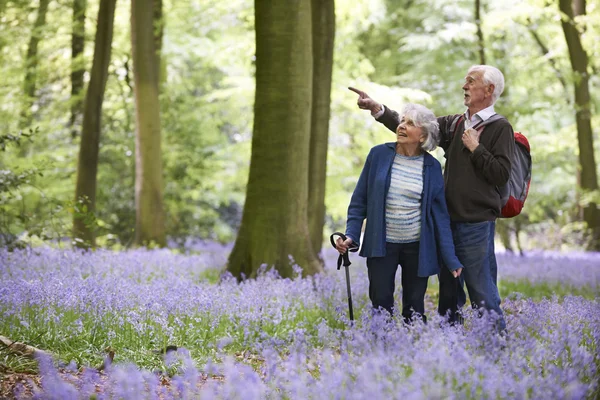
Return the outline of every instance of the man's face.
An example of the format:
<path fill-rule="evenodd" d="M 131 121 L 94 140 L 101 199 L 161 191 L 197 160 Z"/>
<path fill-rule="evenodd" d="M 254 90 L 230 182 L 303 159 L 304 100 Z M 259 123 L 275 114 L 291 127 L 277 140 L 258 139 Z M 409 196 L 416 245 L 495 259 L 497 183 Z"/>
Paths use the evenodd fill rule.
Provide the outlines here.
<path fill-rule="evenodd" d="M 475 112 L 476 112 L 488 107 L 492 104 L 492 94 L 494 90 L 494 85 L 486 85 L 483 81 L 483 72 L 479 71 L 472 71 L 465 78 L 465 83 L 462 88 L 464 92 L 464 105 Z"/>

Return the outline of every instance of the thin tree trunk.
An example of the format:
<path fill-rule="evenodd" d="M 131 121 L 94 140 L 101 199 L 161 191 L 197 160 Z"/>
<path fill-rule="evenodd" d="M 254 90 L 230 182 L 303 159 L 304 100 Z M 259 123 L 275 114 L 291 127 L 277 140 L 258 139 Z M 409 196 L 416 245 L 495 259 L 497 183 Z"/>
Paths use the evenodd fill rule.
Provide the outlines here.
<path fill-rule="evenodd" d="M 524 255 L 524 251 L 520 240 L 520 234 L 522 229 L 522 223 L 521 219 L 517 218 L 514 223 L 515 229 L 515 236 L 517 248 L 519 252 L 519 255 L 522 256 Z"/>
<path fill-rule="evenodd" d="M 275 266 L 281 276 L 289 277 L 294 275 L 293 264 L 296 263 L 303 268 L 305 274 L 312 274 L 322 270 L 310 243 L 307 212 L 308 202 L 308 171 L 310 142 L 313 62 L 311 20 L 311 0 L 301 0 L 290 2 L 274 2 L 270 0 L 255 0 L 256 58 L 256 80 L 255 109 L 250 171 L 243 216 L 238 235 L 228 263 L 228 270 L 238 278 L 255 276 L 261 265 Z"/>
<path fill-rule="evenodd" d="M 586 1 L 584 0 L 573 0 L 573 8 L 574 16 L 578 16 L 587 14 L 586 13 Z"/>
<path fill-rule="evenodd" d="M 136 110 L 136 226 L 135 245 L 147 245 L 152 243 L 162 246 L 166 246 L 165 224 L 163 206 L 163 187 L 161 141 L 159 95 L 159 85 L 158 78 L 159 70 L 154 30 L 154 0 L 132 0 L 131 26 L 134 78 L 134 87 Z"/>
<path fill-rule="evenodd" d="M 7 44 L 8 40 L 3 34 L 6 30 L 6 26 L 1 26 L 0 29 L 0 57 L 2 57 L 3 53 L 3 49 L 6 44 Z M 0 21 L 2 20 L 8 4 L 8 0 L 0 0 Z M 0 58 L 0 62 L 4 62 L 4 58 Z"/>
<path fill-rule="evenodd" d="M 514 252 L 511 242 L 510 235 L 511 226 L 509 222 L 505 219 L 498 219 L 496 225 L 496 232 L 500 238 L 500 240 L 507 252 Z"/>
<path fill-rule="evenodd" d="M 32 107 L 35 96 L 37 75 L 38 57 L 38 47 L 39 43 L 42 38 L 43 30 L 45 24 L 48 7 L 50 0 L 40 0 L 36 20 L 33 27 L 27 51 L 25 62 L 24 95 L 25 100 L 23 106 L 20 117 L 20 125 L 21 129 L 25 129 L 31 125 L 32 117 Z"/>
<path fill-rule="evenodd" d="M 89 84 L 85 102 L 77 174 L 75 201 L 81 208 L 85 207 L 86 214 L 93 215 L 95 211 L 95 205 L 97 181 L 97 173 L 103 99 L 108 75 L 108 67 L 110 63 L 116 0 L 101 0 L 99 8 L 96 34 L 95 39 L 94 55 Z M 95 246 L 95 231 L 94 226 L 90 226 L 90 221 L 83 215 L 76 215 L 73 222 L 73 232 L 75 244 L 80 247 Z"/>
<path fill-rule="evenodd" d="M 477 29 L 478 47 L 478 51 L 480 64 L 484 65 L 486 64 L 485 57 L 485 47 L 483 34 L 481 24 L 482 26 L 481 13 L 481 0 L 475 0 L 475 21 Z"/>
<path fill-rule="evenodd" d="M 309 190 L 308 211 L 309 229 L 312 246 L 314 251 L 319 253 L 323 242 L 323 229 L 325 221 L 325 199 L 326 189 L 328 141 L 332 76 L 335 29 L 335 9 L 334 0 L 312 0 L 312 25 L 313 65 L 313 82 L 309 174 Z"/>
<path fill-rule="evenodd" d="M 566 93 L 568 94 L 569 89 L 566 81 L 560 69 L 557 65 L 555 60 L 548 56 L 550 52 L 549 50 L 537 33 L 529 24 L 527 28 L 536 43 L 540 49 L 543 56 L 547 58 L 557 78 L 565 90 Z M 565 97 L 569 106 L 571 103 L 570 96 L 566 95 Z"/>
<path fill-rule="evenodd" d="M 585 11 L 585 1 L 559 0 L 559 8 L 563 14 L 561 21 L 570 56 L 570 60 L 574 76 L 575 108 L 575 115 L 578 139 L 581 176 L 581 189 L 585 192 L 598 190 L 598 186 L 591 120 L 591 102 L 589 90 L 588 57 L 586 52 L 582 45 L 580 35 L 574 20 L 574 10 Z M 600 212 L 597 208 L 597 204 L 592 202 L 584 207 L 584 220 L 592 233 L 592 238 L 590 246 L 590 250 L 600 250 Z"/>
<path fill-rule="evenodd" d="M 72 31 L 72 49 L 71 72 L 71 114 L 69 126 L 71 127 L 71 134 L 74 139 L 77 135 L 76 122 L 82 111 L 83 102 L 81 97 L 81 93 L 84 85 L 84 72 L 85 74 L 83 54 L 85 41 L 85 26 L 86 0 L 73 0 Z"/>

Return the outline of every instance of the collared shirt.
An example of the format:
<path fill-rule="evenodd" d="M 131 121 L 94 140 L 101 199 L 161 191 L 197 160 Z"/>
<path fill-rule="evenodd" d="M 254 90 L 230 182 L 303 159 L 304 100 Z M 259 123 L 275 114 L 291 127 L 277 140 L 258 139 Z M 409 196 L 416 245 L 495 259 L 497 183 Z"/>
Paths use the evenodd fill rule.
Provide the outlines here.
<path fill-rule="evenodd" d="M 471 125 L 469 126 L 472 126 L 477 125 L 476 124 L 487 120 L 492 116 L 496 114 L 494 110 L 494 106 L 492 105 L 474 114 L 473 116 L 469 117 L 469 110 L 467 109 L 464 114 L 465 118 L 465 120 L 471 121 Z"/>

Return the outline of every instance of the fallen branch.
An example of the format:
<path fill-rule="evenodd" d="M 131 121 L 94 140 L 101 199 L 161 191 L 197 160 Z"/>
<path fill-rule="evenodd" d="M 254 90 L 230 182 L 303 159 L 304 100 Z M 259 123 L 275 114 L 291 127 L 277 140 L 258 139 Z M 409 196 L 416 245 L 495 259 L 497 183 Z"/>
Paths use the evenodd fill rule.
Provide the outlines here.
<path fill-rule="evenodd" d="M 30 358 L 34 358 L 38 356 L 43 356 L 54 357 L 51 353 L 23 343 L 14 341 L 4 336 L 0 336 L 0 344 L 4 346 L 4 349 L 12 353 Z"/>

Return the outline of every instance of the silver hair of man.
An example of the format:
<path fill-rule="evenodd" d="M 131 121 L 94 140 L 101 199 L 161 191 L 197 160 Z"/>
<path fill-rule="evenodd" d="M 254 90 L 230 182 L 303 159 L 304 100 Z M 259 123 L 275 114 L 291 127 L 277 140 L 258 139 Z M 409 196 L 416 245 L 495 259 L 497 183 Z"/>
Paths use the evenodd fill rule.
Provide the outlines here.
<path fill-rule="evenodd" d="M 430 151 L 434 150 L 439 142 L 439 125 L 436 117 L 434 113 L 423 105 L 410 103 L 405 105 L 401 115 L 411 119 L 415 124 L 415 126 L 421 128 L 422 132 L 422 136 L 425 140 L 421 144 L 421 148 L 426 151 Z"/>
<path fill-rule="evenodd" d="M 487 85 L 494 84 L 494 91 L 492 95 L 492 104 L 495 104 L 497 100 L 503 92 L 505 84 L 504 77 L 501 71 L 497 68 L 492 66 L 486 65 L 474 65 L 469 68 L 468 73 L 475 72 L 483 72 L 483 83 Z"/>

